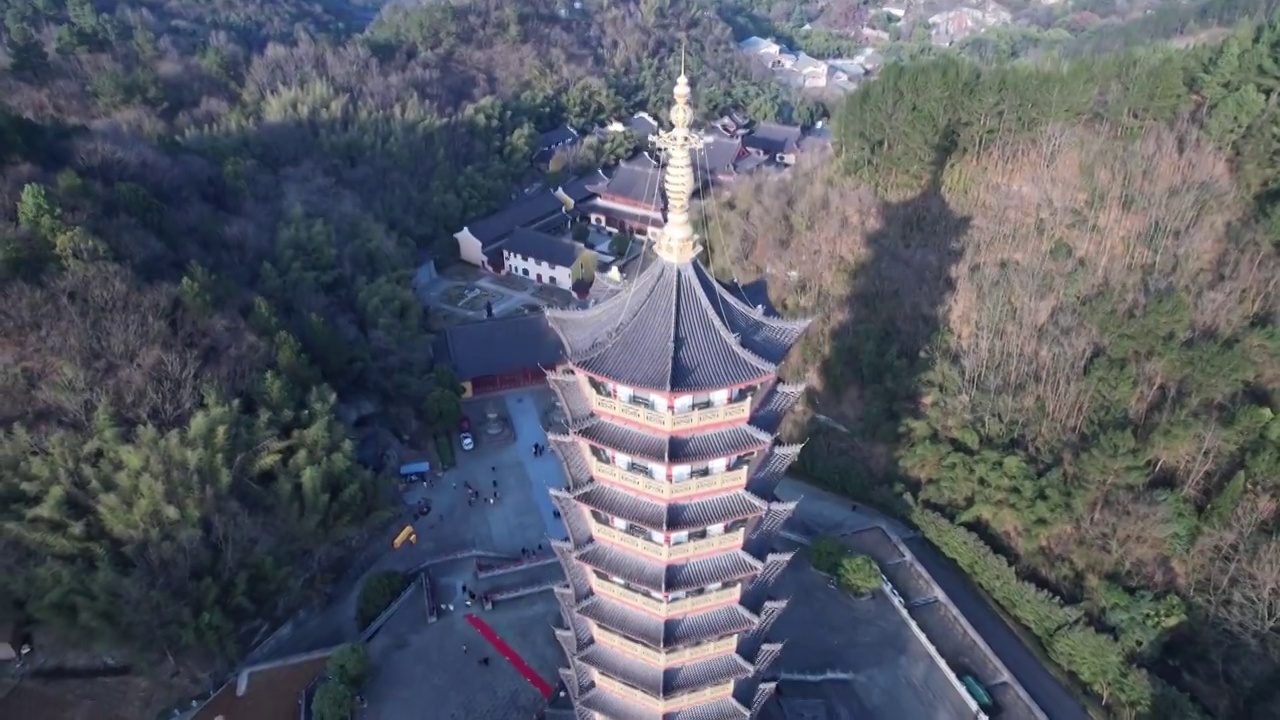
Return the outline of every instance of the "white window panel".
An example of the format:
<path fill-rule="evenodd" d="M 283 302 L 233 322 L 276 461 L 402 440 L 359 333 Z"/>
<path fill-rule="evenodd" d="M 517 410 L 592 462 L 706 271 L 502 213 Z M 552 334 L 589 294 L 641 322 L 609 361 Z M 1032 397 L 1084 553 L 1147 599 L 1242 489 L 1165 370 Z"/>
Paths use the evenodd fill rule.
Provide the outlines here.
<path fill-rule="evenodd" d="M 634 390 L 629 387 L 619 385 L 615 387 L 618 399 L 629 403 L 634 397 Z"/>
<path fill-rule="evenodd" d="M 655 531 L 650 531 L 650 537 L 653 542 L 657 544 L 665 544 L 666 540 L 665 536 L 663 533 Z"/>
<path fill-rule="evenodd" d="M 717 390 L 710 394 L 711 406 L 722 406 L 728 403 L 729 395 L 729 390 Z"/>
<path fill-rule="evenodd" d="M 689 395 L 676 397 L 674 401 L 674 410 L 678 413 L 688 412 L 692 409 L 693 401 L 693 396 Z"/>
<path fill-rule="evenodd" d="M 724 535 L 726 527 L 724 524 L 718 524 L 707 527 L 707 534 L 710 536 L 715 536 Z"/>
<path fill-rule="evenodd" d="M 728 458 L 717 458 L 719 459 L 712 460 L 708 462 L 708 469 L 710 474 L 716 474 L 726 472 L 728 465 Z"/>
<path fill-rule="evenodd" d="M 691 475 L 692 469 L 692 465 L 677 465 L 672 467 L 672 478 L 674 482 L 679 482 L 688 480 Z"/>
<path fill-rule="evenodd" d="M 626 530 L 628 526 L 628 522 L 622 518 L 614 517 L 610 517 L 610 524 L 615 528 L 621 530 Z"/>
<path fill-rule="evenodd" d="M 631 457 L 621 453 L 616 453 L 614 456 L 614 464 L 625 470 L 630 469 L 631 463 Z"/>
<path fill-rule="evenodd" d="M 688 541 L 689 533 L 686 531 L 671 534 L 671 545 L 677 545 L 682 544 Z"/>

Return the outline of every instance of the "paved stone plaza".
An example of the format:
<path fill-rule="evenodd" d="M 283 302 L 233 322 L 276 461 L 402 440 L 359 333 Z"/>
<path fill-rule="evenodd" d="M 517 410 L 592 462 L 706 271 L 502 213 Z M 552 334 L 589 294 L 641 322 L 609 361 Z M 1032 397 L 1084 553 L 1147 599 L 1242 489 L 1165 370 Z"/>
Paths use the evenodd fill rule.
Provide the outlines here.
<path fill-rule="evenodd" d="M 406 602 L 369 644 L 373 667 L 370 680 L 363 691 L 368 703 L 356 720 L 532 720 L 546 703 L 541 694 L 486 642 L 458 611 L 429 624 L 419 595 Z M 562 651 L 552 635 L 551 622 L 559 613 L 549 592 L 499 604 L 482 616 L 514 651 L 546 681 L 555 684 L 557 668 L 563 663 Z M 487 667 L 479 661 L 490 658 Z"/>
<path fill-rule="evenodd" d="M 778 666 L 785 677 L 792 674 L 850 674 L 851 678 L 809 682 L 784 682 L 780 699 L 786 707 L 794 697 L 802 718 L 804 706 L 825 707 L 825 713 L 814 716 L 823 720 L 952 720 L 970 716 L 967 705 L 888 599 L 879 594 L 868 600 L 854 600 L 845 593 L 828 588 L 826 579 L 798 558 L 790 566 L 779 583 L 777 594 L 792 599 L 772 631 L 773 636 L 787 642 Z"/>

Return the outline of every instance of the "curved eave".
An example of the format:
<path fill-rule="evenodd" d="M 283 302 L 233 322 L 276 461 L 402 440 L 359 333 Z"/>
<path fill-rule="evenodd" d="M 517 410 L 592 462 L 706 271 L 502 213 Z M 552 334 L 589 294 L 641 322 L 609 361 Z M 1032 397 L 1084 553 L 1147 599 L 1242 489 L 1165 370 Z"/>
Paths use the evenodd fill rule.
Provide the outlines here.
<path fill-rule="evenodd" d="M 583 423 L 571 432 L 573 437 L 596 447 L 648 461 L 665 464 L 682 464 L 702 462 L 766 449 L 773 444 L 773 435 L 749 423 L 726 427 L 710 432 L 695 432 L 685 435 L 657 435 L 594 415 L 591 420 Z"/>
<path fill-rule="evenodd" d="M 681 592 L 704 587 L 717 583 L 737 582 L 758 574 L 765 566 L 760 560 L 741 550 L 734 550 L 678 564 L 666 564 L 607 545 L 592 541 L 574 553 L 575 560 L 604 574 L 621 578 L 632 584 L 657 593 Z"/>
<path fill-rule="evenodd" d="M 666 502 L 641 498 L 633 493 L 594 481 L 572 491 L 553 491 L 581 505 L 606 515 L 617 517 L 649 530 L 660 532 L 675 532 L 691 530 L 763 516 L 771 505 L 746 489 L 689 502 Z"/>

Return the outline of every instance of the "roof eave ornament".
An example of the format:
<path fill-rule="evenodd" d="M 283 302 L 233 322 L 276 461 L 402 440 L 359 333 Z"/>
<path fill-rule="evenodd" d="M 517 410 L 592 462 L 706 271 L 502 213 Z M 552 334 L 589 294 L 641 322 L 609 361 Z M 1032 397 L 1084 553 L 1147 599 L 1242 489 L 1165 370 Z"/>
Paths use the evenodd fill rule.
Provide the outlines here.
<path fill-rule="evenodd" d="M 689 262 L 696 258 L 701 249 L 695 236 L 690 215 L 691 200 L 695 187 L 695 175 L 692 162 L 693 152 L 703 147 L 703 137 L 691 131 L 693 112 L 689 102 L 691 90 L 687 77 L 684 73 L 683 53 L 681 72 L 673 91 L 674 103 L 670 111 L 672 130 L 658 133 L 655 144 L 664 151 L 666 158 L 663 180 L 667 203 L 667 215 L 665 224 L 655 245 L 655 252 L 661 259 L 678 264 Z"/>

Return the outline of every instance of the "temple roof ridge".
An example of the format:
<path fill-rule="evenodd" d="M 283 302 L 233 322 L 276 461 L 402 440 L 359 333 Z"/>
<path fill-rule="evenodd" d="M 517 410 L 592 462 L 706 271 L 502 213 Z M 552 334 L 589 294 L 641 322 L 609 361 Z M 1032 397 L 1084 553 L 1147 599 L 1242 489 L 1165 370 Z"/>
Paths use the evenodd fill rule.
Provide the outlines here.
<path fill-rule="evenodd" d="M 772 375 L 799 335 L 802 326 L 753 313 L 732 302 L 732 297 L 711 277 L 699 261 L 680 263 L 655 263 L 646 268 L 634 281 L 612 296 L 587 308 L 547 310 L 546 319 L 565 345 L 568 363 L 590 373 L 639 389 L 660 392 L 698 392 L 757 382 Z"/>

